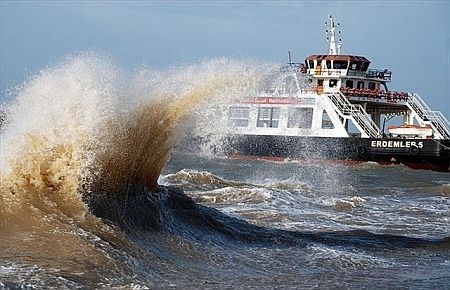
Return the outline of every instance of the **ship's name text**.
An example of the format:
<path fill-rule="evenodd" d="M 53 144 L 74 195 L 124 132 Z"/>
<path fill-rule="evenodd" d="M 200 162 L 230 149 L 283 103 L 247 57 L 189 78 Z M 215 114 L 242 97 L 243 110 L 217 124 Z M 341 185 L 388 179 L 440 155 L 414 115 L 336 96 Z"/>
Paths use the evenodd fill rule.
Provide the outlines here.
<path fill-rule="evenodd" d="M 410 148 L 412 147 L 423 148 L 424 145 L 422 141 L 394 141 L 390 140 L 392 141 L 371 141 L 371 147 L 386 148 Z"/>

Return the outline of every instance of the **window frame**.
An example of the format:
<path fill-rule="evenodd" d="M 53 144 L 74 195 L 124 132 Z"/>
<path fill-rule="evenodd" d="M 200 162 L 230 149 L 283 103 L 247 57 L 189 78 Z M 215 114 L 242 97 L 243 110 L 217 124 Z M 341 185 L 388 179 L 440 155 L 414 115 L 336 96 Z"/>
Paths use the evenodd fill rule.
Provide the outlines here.
<path fill-rule="evenodd" d="M 287 128 L 292 129 L 312 129 L 313 117 L 314 111 L 314 107 L 290 107 L 288 111 L 288 113 Z M 294 114 L 294 111 L 298 111 L 296 112 Z"/>
<path fill-rule="evenodd" d="M 263 106 L 265 107 L 259 107 L 258 109 L 257 122 L 256 127 L 261 128 L 278 128 L 281 114 L 281 108 L 279 107 L 267 107 Z M 264 117 L 264 115 L 263 110 L 268 110 L 268 116 L 266 112 Z"/>
<path fill-rule="evenodd" d="M 243 128 L 248 127 L 249 123 L 250 115 L 250 107 L 244 106 L 230 106 L 229 108 L 229 112 L 228 117 L 229 125 L 233 127 L 238 127 Z M 242 112 L 238 113 L 239 114 L 234 114 L 233 110 L 235 110 L 239 112 L 238 110 L 242 110 Z M 243 111 L 245 111 L 242 115 Z M 245 122 L 245 126 L 243 125 Z"/>

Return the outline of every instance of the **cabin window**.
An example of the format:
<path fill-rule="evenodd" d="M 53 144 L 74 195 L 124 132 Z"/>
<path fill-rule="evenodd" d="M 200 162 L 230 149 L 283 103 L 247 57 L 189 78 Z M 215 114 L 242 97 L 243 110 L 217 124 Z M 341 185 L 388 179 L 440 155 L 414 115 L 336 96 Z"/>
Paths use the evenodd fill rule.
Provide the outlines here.
<path fill-rule="evenodd" d="M 356 70 L 357 68 L 357 63 L 355 62 L 350 62 L 350 69 L 352 70 Z"/>
<path fill-rule="evenodd" d="M 353 80 L 346 80 L 346 87 L 349 88 L 353 88 Z"/>
<path fill-rule="evenodd" d="M 280 116 L 280 108 L 276 107 L 260 107 L 258 113 L 257 127 L 264 127 L 277 128 Z"/>
<path fill-rule="evenodd" d="M 339 61 L 335 60 L 333 63 L 333 68 L 336 69 L 347 69 L 348 62 L 346 61 Z"/>
<path fill-rule="evenodd" d="M 377 85 L 373 82 L 369 82 L 368 84 L 368 88 L 371 90 L 375 90 L 376 86 Z"/>
<path fill-rule="evenodd" d="M 331 60 L 327 60 L 326 63 L 326 65 L 327 69 L 331 69 Z"/>
<path fill-rule="evenodd" d="M 229 110 L 229 125 L 235 127 L 248 127 L 250 107 L 230 107 Z"/>
<path fill-rule="evenodd" d="M 364 82 L 362 81 L 358 81 L 357 86 L 358 89 L 364 89 Z"/>
<path fill-rule="evenodd" d="M 325 109 L 324 111 L 323 109 L 322 118 L 322 129 L 334 129 L 334 125 Z"/>
<path fill-rule="evenodd" d="M 367 71 L 368 68 L 370 63 L 368 62 L 363 62 L 362 65 L 361 70 L 363 71 Z"/>
<path fill-rule="evenodd" d="M 290 108 L 289 111 L 288 124 L 288 128 L 295 128 L 308 129 L 312 128 L 313 108 Z"/>
<path fill-rule="evenodd" d="M 335 87 L 337 86 L 338 80 L 336 79 L 330 79 L 329 82 L 329 86 L 330 88 Z"/>
<path fill-rule="evenodd" d="M 309 68 L 314 68 L 314 61 L 313 60 L 309 60 L 308 62 L 309 64 Z"/>

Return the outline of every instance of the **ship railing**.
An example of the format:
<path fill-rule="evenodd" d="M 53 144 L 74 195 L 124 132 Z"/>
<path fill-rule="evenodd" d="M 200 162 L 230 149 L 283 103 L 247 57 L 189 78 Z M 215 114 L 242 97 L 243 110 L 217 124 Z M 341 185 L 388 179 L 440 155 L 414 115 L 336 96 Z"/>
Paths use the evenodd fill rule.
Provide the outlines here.
<path fill-rule="evenodd" d="M 348 69 L 346 75 L 347 76 L 354 76 L 358 77 L 371 78 L 378 79 L 386 81 L 391 81 L 392 77 L 392 71 L 386 70 L 388 69 L 383 70 L 375 69 L 370 69 L 366 71 Z"/>
<path fill-rule="evenodd" d="M 439 111 L 430 111 L 428 115 L 428 118 L 432 125 L 432 126 L 436 127 L 437 131 L 441 134 L 444 139 L 450 139 L 450 125 L 448 121 L 443 114 Z"/>
<path fill-rule="evenodd" d="M 367 113 L 361 105 L 355 105 L 355 106 L 358 110 L 354 113 L 352 115 L 369 136 L 376 138 L 380 135 L 380 131 L 378 127 L 374 121 L 369 117 Z"/>
<path fill-rule="evenodd" d="M 364 71 L 348 69 L 343 69 L 321 68 L 316 68 L 312 69 L 308 69 L 307 72 L 314 75 L 319 76 L 334 76 L 338 77 L 343 76 L 352 76 L 357 77 L 377 79 L 387 81 L 391 81 L 392 76 L 392 72 L 387 70 L 369 69 L 368 71 Z"/>
<path fill-rule="evenodd" d="M 366 77 L 369 78 L 374 78 L 383 80 L 390 81 L 392 77 L 392 71 L 390 71 L 386 69 L 382 70 L 376 69 L 369 69 L 366 73 Z"/>
<path fill-rule="evenodd" d="M 337 76 L 341 76 L 342 74 L 342 70 L 338 69 L 326 69 L 322 71 L 322 75 Z"/>
<path fill-rule="evenodd" d="M 408 96 L 408 93 L 396 91 L 375 90 L 352 88 L 342 87 L 341 86 L 340 91 L 345 94 L 351 96 L 370 98 L 378 99 L 382 98 L 387 100 L 388 101 L 399 101 L 403 102 L 407 100 Z"/>
<path fill-rule="evenodd" d="M 319 69 L 315 68 L 317 69 L 309 69 L 309 73 L 311 73 L 316 76 L 331 76 L 340 77 L 342 74 L 342 70 L 338 69 Z"/>
<path fill-rule="evenodd" d="M 433 111 L 434 115 L 440 120 L 442 124 L 444 124 L 446 128 L 450 131 L 450 123 L 446 117 L 439 111 Z"/>
<path fill-rule="evenodd" d="M 353 76 L 360 77 L 364 77 L 366 76 L 366 72 L 358 70 L 355 70 L 349 69 L 346 74 L 346 76 Z"/>
<path fill-rule="evenodd" d="M 426 121 L 426 112 L 430 112 L 431 110 L 430 108 L 425 102 L 418 94 L 414 93 L 413 94 L 409 94 L 408 101 L 409 104 L 413 107 L 414 107 L 416 113 L 425 121 Z"/>
<path fill-rule="evenodd" d="M 441 112 L 437 111 L 432 111 L 429 107 L 418 94 L 414 93 L 415 94 L 409 94 L 408 101 L 407 103 L 412 111 L 414 111 L 423 122 L 432 126 L 433 130 L 439 133 L 443 139 L 450 139 L 450 123 Z"/>
<path fill-rule="evenodd" d="M 361 105 L 357 104 L 355 105 L 350 103 L 346 97 L 340 91 L 327 93 L 327 95 L 335 106 L 342 117 L 347 116 L 351 116 L 355 121 L 367 135 L 374 138 L 380 136 L 380 131 L 377 125 L 369 116 L 365 110 Z"/>
<path fill-rule="evenodd" d="M 318 88 L 316 87 L 314 88 L 304 88 L 300 89 L 300 93 L 303 94 L 317 94 L 318 90 Z"/>

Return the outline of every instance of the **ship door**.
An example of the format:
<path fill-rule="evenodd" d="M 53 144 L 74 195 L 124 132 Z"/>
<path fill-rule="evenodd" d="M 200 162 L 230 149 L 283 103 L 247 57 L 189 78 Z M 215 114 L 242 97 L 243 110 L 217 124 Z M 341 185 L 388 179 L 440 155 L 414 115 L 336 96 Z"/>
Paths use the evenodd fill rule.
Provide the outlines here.
<path fill-rule="evenodd" d="M 320 75 L 321 74 L 322 62 L 321 60 L 317 60 L 317 64 L 315 68 L 315 73 L 316 75 Z"/>
<path fill-rule="evenodd" d="M 320 94 L 322 94 L 324 90 L 323 88 L 323 84 L 324 80 L 322 79 L 318 79 L 317 89 L 317 93 Z"/>

